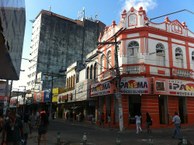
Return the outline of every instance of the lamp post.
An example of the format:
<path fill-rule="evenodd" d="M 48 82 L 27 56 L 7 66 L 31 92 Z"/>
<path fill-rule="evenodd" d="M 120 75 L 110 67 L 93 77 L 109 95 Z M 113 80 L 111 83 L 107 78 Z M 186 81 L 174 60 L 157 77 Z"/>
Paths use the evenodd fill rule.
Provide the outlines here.
<path fill-rule="evenodd" d="M 117 38 L 118 34 L 124 30 L 126 29 L 121 28 L 120 30 L 115 33 L 113 37 L 114 37 L 114 41 L 106 42 L 98 42 L 99 45 L 103 45 L 112 44 L 115 46 L 115 54 L 114 52 L 115 61 L 116 77 L 116 89 L 115 96 L 117 100 L 118 104 L 118 113 L 119 117 L 118 115 L 119 123 L 119 128 L 122 133 L 123 129 L 123 115 L 122 100 L 120 90 L 120 72 L 119 68 L 118 55 L 118 44 L 120 44 L 120 41 L 117 41 Z"/>

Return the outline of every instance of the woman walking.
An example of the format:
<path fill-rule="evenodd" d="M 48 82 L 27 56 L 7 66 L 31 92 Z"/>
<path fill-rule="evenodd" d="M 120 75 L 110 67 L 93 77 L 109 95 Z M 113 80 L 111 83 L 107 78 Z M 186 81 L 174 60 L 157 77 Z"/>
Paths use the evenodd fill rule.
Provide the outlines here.
<path fill-rule="evenodd" d="M 141 123 L 141 116 L 142 115 L 139 114 L 135 115 L 136 123 L 136 134 L 139 134 L 139 132 L 142 132 Z"/>
<path fill-rule="evenodd" d="M 41 138 L 43 138 L 44 144 L 45 145 L 46 145 L 46 136 L 48 125 L 49 124 L 48 117 L 45 111 L 44 110 L 40 112 L 40 117 L 38 129 L 38 145 L 40 145 Z"/>
<path fill-rule="evenodd" d="M 152 124 L 152 120 L 150 115 L 147 111 L 146 116 L 146 121 L 147 133 L 151 133 L 151 128 L 150 127 Z"/>

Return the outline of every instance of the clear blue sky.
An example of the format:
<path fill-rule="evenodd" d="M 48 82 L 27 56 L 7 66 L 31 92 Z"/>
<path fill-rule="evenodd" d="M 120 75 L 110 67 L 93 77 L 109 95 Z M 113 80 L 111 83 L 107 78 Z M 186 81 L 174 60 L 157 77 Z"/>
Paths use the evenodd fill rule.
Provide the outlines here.
<path fill-rule="evenodd" d="M 153 18 L 158 16 L 176 11 L 184 9 L 187 9 L 194 12 L 194 0 L 137 0 L 25 0 L 26 12 L 26 27 L 24 43 L 23 50 L 23 57 L 28 59 L 29 53 L 32 27 L 32 23 L 28 20 L 33 20 L 38 14 L 42 9 L 49 10 L 49 7 L 51 7 L 51 11 L 55 13 L 59 14 L 72 19 L 77 19 L 78 10 L 79 11 L 85 8 L 86 17 L 95 17 L 96 14 L 98 19 L 103 22 L 107 25 L 111 25 L 112 21 L 116 19 L 116 23 L 118 23 L 120 19 L 120 14 L 123 9 L 129 10 L 131 6 L 139 8 L 140 5 L 147 9 L 147 14 L 149 18 Z M 173 20 L 177 19 L 181 22 L 185 21 L 189 29 L 194 32 L 194 14 L 186 12 L 182 12 L 169 16 L 169 20 Z M 16 86 L 25 80 L 22 74 L 22 78 L 20 75 L 20 80 L 14 83 Z M 27 64 L 26 60 L 22 60 L 22 64 L 21 69 L 25 69 Z M 163 22 L 164 18 L 159 19 L 153 21 L 155 22 Z"/>

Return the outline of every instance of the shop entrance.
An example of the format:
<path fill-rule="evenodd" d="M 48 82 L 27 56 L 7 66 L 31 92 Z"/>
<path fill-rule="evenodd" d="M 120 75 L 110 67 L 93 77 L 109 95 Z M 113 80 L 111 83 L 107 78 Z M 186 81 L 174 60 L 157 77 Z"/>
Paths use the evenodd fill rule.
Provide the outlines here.
<path fill-rule="evenodd" d="M 167 99 L 168 101 L 167 96 L 160 96 L 159 98 L 158 96 L 159 104 L 159 112 L 160 124 L 168 124 L 169 122 L 168 115 L 167 111 L 168 113 L 167 101 Z"/>
<path fill-rule="evenodd" d="M 187 123 L 187 115 L 186 102 L 186 98 L 184 97 L 179 97 L 179 114 L 181 121 L 181 123 Z"/>
<path fill-rule="evenodd" d="M 138 96 L 129 96 L 128 102 L 129 106 L 129 123 L 131 124 L 135 124 L 135 115 L 138 115 L 136 114 L 141 113 L 141 96 L 137 95 Z"/>

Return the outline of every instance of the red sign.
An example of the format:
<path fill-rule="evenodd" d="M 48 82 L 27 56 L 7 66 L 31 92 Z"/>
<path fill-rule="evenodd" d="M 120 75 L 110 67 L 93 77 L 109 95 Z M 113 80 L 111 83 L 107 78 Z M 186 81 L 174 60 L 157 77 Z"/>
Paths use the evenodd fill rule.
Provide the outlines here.
<path fill-rule="evenodd" d="M 35 103 L 39 103 L 44 102 L 44 91 L 40 91 L 42 92 L 35 92 L 34 95 L 34 101 Z"/>

